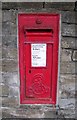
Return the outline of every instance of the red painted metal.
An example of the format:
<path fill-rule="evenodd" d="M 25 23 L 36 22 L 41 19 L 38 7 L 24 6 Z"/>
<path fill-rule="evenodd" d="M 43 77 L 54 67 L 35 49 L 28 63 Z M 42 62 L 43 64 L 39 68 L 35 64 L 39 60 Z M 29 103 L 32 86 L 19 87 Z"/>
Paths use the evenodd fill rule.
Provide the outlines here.
<path fill-rule="evenodd" d="M 19 61 L 20 79 L 20 103 L 23 104 L 56 104 L 57 83 L 58 67 L 58 55 L 59 37 L 59 21 L 60 17 L 59 14 L 45 14 L 38 13 L 40 14 L 19 14 L 18 17 L 18 29 L 19 47 Z M 46 66 L 42 67 L 41 66 L 35 67 L 32 66 L 32 62 L 31 58 L 32 54 L 31 49 L 32 44 L 42 44 L 46 45 Z"/>

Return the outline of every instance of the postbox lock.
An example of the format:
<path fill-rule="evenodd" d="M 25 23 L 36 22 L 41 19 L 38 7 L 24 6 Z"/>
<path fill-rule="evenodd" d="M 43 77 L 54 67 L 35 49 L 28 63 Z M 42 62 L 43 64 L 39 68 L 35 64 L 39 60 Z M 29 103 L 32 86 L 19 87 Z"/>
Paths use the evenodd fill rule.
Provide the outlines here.
<path fill-rule="evenodd" d="M 39 19 L 36 19 L 36 24 L 41 24 L 43 22 Z"/>

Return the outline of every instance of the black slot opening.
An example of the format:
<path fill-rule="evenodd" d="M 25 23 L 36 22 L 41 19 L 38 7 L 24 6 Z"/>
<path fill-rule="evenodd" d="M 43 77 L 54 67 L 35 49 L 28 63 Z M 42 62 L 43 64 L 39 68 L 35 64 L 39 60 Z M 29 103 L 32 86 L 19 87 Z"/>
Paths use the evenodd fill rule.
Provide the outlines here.
<path fill-rule="evenodd" d="M 35 32 L 36 33 L 47 33 L 48 32 L 49 33 L 54 31 L 51 29 L 27 29 L 26 31 L 31 33 Z"/>

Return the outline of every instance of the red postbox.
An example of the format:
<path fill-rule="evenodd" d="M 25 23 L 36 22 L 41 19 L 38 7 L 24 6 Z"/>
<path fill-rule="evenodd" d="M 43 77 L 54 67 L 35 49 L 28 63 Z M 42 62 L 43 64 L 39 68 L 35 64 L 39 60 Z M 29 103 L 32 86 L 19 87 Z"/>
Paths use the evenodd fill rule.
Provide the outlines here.
<path fill-rule="evenodd" d="M 60 17 L 59 14 L 44 14 L 41 13 L 37 14 L 19 14 L 18 17 L 18 30 L 19 48 L 19 61 L 20 79 L 20 103 L 23 104 L 56 104 L 57 85 L 58 67 L 58 55 L 59 37 L 59 21 Z"/>

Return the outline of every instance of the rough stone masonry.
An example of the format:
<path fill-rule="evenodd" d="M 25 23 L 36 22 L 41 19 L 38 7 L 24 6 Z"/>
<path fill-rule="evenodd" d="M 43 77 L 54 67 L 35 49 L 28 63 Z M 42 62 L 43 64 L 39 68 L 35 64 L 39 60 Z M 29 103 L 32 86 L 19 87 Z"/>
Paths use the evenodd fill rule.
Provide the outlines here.
<path fill-rule="evenodd" d="M 76 35 L 77 22 L 76 17 L 75 19 L 77 13 L 75 10 L 75 2 L 59 3 L 43 2 L 45 3 L 39 2 L 24 2 L 26 3 L 20 2 L 15 3 L 9 2 L 3 2 L 2 5 L 2 82 L 0 79 L 0 92 L 2 86 L 2 95 L 0 95 L 0 102 L 2 99 L 2 107 L 0 107 L 0 112 L 2 109 L 2 118 L 75 118 L 75 95 L 76 97 L 75 90 L 75 81 L 77 78 L 77 72 L 75 69 L 75 65 L 77 61 L 77 33 Z M 18 51 L 17 32 L 17 15 L 19 12 L 23 12 L 28 13 L 37 12 L 57 13 L 61 14 L 61 44 L 60 53 L 61 51 L 60 58 L 60 68 L 59 87 L 59 102 L 58 105 L 60 106 L 53 110 L 52 105 L 20 105 L 20 100 L 19 96 L 20 92 L 20 83 L 18 65 Z M 0 60 L 1 62 L 1 58 Z M 58 111 L 58 115 L 57 113 Z"/>

